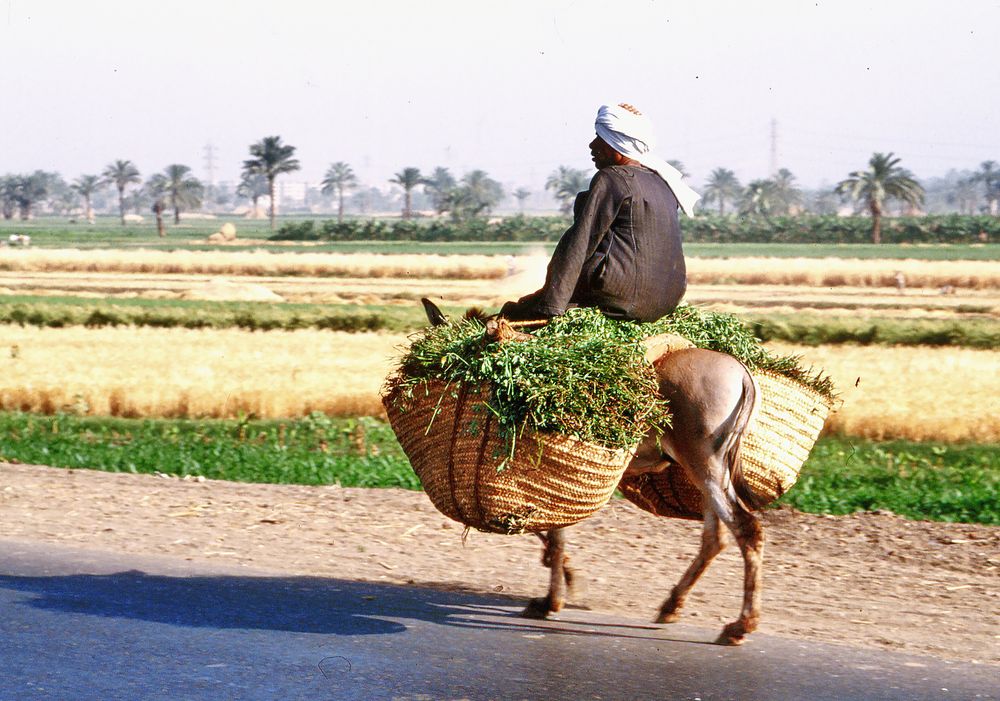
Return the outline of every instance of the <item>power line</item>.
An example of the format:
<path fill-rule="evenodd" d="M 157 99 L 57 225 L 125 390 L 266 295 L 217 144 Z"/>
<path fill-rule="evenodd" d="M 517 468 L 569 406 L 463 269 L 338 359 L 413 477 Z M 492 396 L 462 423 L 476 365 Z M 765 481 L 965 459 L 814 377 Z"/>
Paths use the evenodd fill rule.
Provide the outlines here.
<path fill-rule="evenodd" d="M 206 172 L 209 185 L 214 187 L 215 183 L 215 146 L 210 142 L 204 146 L 204 159 Z"/>

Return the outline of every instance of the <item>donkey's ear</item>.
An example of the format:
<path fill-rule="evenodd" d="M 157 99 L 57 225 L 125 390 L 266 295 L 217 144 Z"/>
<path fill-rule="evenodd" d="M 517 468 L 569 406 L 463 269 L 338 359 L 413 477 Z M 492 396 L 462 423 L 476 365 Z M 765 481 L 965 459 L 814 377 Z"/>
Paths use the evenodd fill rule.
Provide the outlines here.
<path fill-rule="evenodd" d="M 448 319 L 432 301 L 427 298 L 421 298 L 421 302 L 423 306 L 428 319 L 432 326 L 438 326 L 448 324 Z"/>

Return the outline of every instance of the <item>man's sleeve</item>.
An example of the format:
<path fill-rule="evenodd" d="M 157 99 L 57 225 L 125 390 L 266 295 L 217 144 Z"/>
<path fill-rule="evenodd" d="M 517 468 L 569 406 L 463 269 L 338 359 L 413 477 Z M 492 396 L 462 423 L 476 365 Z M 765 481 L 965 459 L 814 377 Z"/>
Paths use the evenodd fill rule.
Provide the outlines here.
<path fill-rule="evenodd" d="M 533 297 L 532 304 L 539 314 L 545 316 L 555 316 L 564 313 L 577 286 L 584 264 L 594 253 L 603 237 L 608 233 L 616 215 L 619 205 L 613 191 L 612 175 L 599 170 L 592 180 L 588 192 L 579 193 L 575 208 L 574 224 L 562 235 L 548 266 L 545 284 Z"/>

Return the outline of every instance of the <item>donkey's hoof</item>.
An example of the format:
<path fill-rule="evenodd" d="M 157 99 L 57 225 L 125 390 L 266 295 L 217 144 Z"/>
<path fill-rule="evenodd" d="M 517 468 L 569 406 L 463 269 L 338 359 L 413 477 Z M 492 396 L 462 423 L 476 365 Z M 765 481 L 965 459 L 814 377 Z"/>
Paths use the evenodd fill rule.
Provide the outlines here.
<path fill-rule="evenodd" d="M 681 617 L 679 611 L 664 611 L 662 610 L 654 620 L 654 623 L 661 624 L 667 624 L 674 623 L 680 620 Z"/>
<path fill-rule="evenodd" d="M 553 610 L 550 604 L 548 597 L 542 598 L 532 598 L 520 615 L 525 618 L 536 619 L 546 619 Z"/>
<path fill-rule="evenodd" d="M 743 626 L 738 623 L 733 623 L 725 626 L 722 632 L 716 640 L 714 644 L 730 646 L 737 646 L 741 645 L 745 642 L 746 634 Z"/>

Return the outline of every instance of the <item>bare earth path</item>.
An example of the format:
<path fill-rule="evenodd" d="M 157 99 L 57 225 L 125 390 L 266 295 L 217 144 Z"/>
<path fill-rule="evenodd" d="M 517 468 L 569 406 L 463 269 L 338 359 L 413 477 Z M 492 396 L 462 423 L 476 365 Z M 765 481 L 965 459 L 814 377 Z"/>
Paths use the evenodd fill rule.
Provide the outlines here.
<path fill-rule="evenodd" d="M 463 544 L 462 527 L 440 515 L 421 492 L 246 484 L 105 473 L 0 463 L 0 548 L 4 539 L 56 542 L 109 551 L 174 555 L 196 560 L 212 559 L 289 573 L 501 593 L 524 598 L 544 593 L 547 572 L 539 564 L 540 547 L 534 536 L 506 537 L 471 532 Z M 763 632 L 1000 665 L 1000 527 L 908 521 L 886 513 L 826 517 L 774 509 L 763 514 L 766 537 Z M 696 552 L 699 529 L 698 523 L 654 518 L 619 500 L 569 532 L 571 563 L 578 571 L 578 584 L 570 604 L 649 620 Z M 713 565 L 690 597 L 683 621 L 713 630 L 732 619 L 738 610 L 742 571 L 738 553 L 728 549 Z"/>

